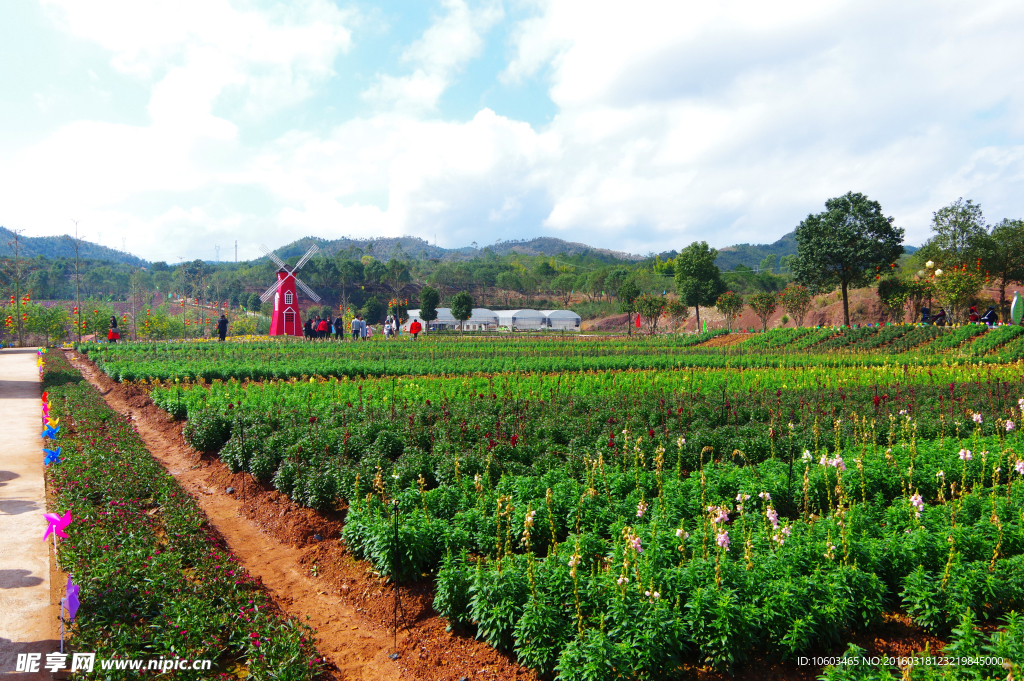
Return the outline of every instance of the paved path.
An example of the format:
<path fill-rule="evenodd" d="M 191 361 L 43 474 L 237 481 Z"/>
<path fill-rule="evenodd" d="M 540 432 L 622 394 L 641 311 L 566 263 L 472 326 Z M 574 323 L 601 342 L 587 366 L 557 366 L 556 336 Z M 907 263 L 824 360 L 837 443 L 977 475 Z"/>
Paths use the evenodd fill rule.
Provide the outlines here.
<path fill-rule="evenodd" d="M 41 540 L 47 524 L 41 515 L 45 512 L 45 495 L 41 430 L 41 393 L 35 348 L 0 350 L 0 679 L 48 678 L 50 675 L 13 674 L 18 653 L 33 652 L 47 653 L 56 651 L 60 646 L 51 639 L 52 617 L 50 586 L 50 556 L 48 545 Z"/>

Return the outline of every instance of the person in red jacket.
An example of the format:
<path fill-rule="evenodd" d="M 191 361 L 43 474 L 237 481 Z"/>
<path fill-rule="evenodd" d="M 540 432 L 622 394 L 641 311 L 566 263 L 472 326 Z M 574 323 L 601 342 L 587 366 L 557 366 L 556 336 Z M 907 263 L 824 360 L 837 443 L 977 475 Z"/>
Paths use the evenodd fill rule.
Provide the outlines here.
<path fill-rule="evenodd" d="M 329 325 L 326 319 L 321 319 L 318 325 L 317 330 L 319 334 L 319 338 L 326 339 L 328 335 Z"/>
<path fill-rule="evenodd" d="M 422 326 L 418 320 L 413 320 L 409 327 L 409 331 L 412 335 L 415 341 L 418 337 L 418 333 L 420 333 L 422 329 Z"/>

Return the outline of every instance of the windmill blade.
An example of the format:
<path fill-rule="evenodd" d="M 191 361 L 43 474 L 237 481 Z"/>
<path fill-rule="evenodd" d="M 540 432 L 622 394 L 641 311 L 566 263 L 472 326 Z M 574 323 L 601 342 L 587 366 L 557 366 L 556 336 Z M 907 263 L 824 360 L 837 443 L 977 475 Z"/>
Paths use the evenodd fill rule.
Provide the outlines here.
<path fill-rule="evenodd" d="M 302 280 L 295 276 L 295 281 L 298 287 L 311 299 L 315 302 L 320 302 L 321 298 L 306 285 Z"/>
<path fill-rule="evenodd" d="M 319 251 L 319 247 L 314 244 L 298 262 L 292 270 L 294 272 L 299 270 L 315 253 Z"/>
<path fill-rule="evenodd" d="M 276 281 L 260 296 L 261 301 L 266 302 L 275 294 L 278 289 L 280 282 Z"/>
<path fill-rule="evenodd" d="M 285 263 L 274 253 L 264 245 L 261 244 L 260 248 L 264 253 L 269 258 L 273 261 L 280 267 L 285 267 Z"/>

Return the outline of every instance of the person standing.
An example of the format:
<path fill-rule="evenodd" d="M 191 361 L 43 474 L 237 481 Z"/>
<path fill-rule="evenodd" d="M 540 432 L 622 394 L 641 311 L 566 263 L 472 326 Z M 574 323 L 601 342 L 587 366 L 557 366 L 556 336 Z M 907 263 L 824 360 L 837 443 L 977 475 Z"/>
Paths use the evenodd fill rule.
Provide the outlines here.
<path fill-rule="evenodd" d="M 360 321 L 360 338 L 365 341 L 367 337 L 367 321 L 361 318 Z"/>
<path fill-rule="evenodd" d="M 318 325 L 318 334 L 320 339 L 327 339 L 329 332 L 329 322 L 325 319 L 321 319 Z"/>
<path fill-rule="evenodd" d="M 228 328 L 228 320 L 225 314 L 222 313 L 217 323 L 217 330 L 220 342 L 225 341 Z"/>
<path fill-rule="evenodd" d="M 303 325 L 303 333 L 306 340 L 311 340 L 312 334 L 312 320 L 308 318 Z"/>
<path fill-rule="evenodd" d="M 344 322 L 343 317 L 339 314 L 334 321 L 334 325 L 335 339 L 340 341 L 343 337 L 344 333 Z"/>
<path fill-rule="evenodd" d="M 352 340 L 357 340 L 360 336 L 360 315 L 358 314 L 353 317 L 351 324 L 351 336 Z"/>
<path fill-rule="evenodd" d="M 108 332 L 108 341 L 111 343 L 115 343 L 119 340 L 120 336 L 117 319 L 115 315 L 112 315 L 110 321 L 110 328 Z"/>
<path fill-rule="evenodd" d="M 416 318 L 409 324 L 409 331 L 412 335 L 414 341 L 418 339 L 418 335 L 422 329 L 421 323 Z"/>

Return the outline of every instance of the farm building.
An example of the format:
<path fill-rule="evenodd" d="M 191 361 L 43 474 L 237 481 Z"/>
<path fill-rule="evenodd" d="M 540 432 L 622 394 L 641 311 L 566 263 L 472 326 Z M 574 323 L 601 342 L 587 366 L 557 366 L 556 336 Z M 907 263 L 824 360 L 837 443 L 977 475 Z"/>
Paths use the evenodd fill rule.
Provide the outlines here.
<path fill-rule="evenodd" d="M 580 331 L 582 318 L 572 310 L 542 310 L 541 312 L 545 317 L 547 330 L 561 330 Z"/>
<path fill-rule="evenodd" d="M 529 309 L 523 309 L 519 310 L 513 310 L 497 311 L 498 321 L 499 326 L 509 328 L 513 330 L 541 330 L 546 328 L 546 318 L 540 311 Z"/>
<path fill-rule="evenodd" d="M 408 325 L 415 319 L 420 321 L 424 328 L 430 331 L 445 330 L 459 330 L 459 322 L 451 313 L 451 308 L 437 308 L 437 318 L 428 324 L 419 316 L 420 310 L 416 309 L 408 310 L 409 318 L 403 326 L 403 330 L 408 330 Z M 487 308 L 473 308 L 471 317 L 464 322 L 463 330 L 470 331 L 493 331 L 498 329 L 498 315 Z"/>

